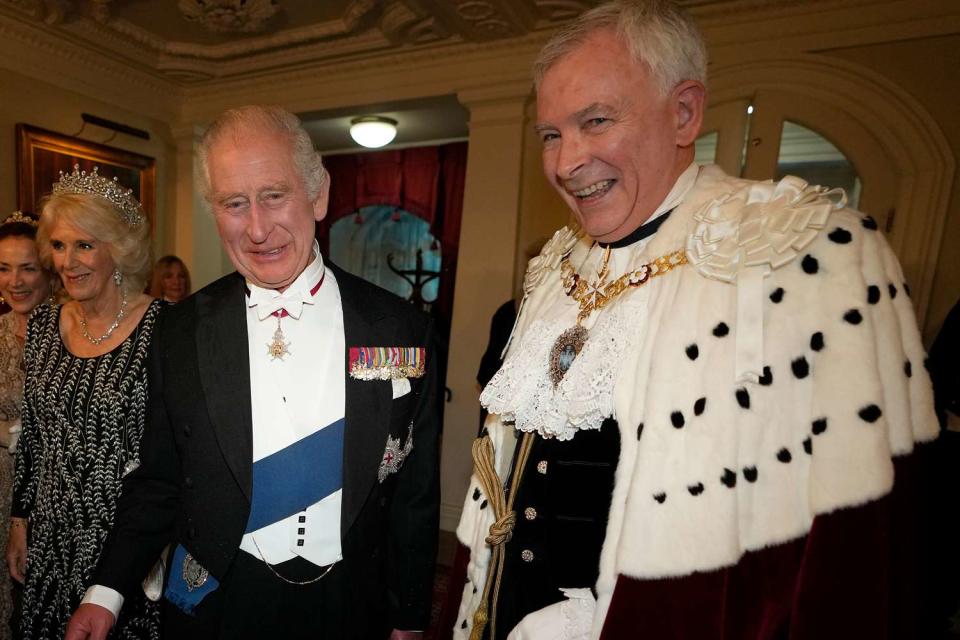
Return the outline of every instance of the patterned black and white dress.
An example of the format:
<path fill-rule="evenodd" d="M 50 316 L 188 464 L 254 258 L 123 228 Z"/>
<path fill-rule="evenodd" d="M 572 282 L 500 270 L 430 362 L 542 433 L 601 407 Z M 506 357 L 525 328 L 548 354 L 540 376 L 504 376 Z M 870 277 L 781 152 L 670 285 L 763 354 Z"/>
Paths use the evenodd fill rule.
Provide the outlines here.
<path fill-rule="evenodd" d="M 153 301 L 132 335 L 110 352 L 89 359 L 70 354 L 59 333 L 60 306 L 39 306 L 29 322 L 24 357 L 26 373 L 21 435 L 16 463 L 13 515 L 29 518 L 27 571 L 23 602 L 22 635 L 24 640 L 62 638 L 68 621 L 88 586 L 114 517 L 122 476 L 136 464 L 147 411 L 147 362 L 154 325 L 164 303 Z M 111 638 L 159 639 L 159 608 L 141 595 L 126 601 Z"/>
<path fill-rule="evenodd" d="M 0 317 L 0 447 L 9 448 L 11 437 L 9 428 L 19 421 L 24 376 L 22 366 L 23 347 L 16 336 L 17 322 L 16 313 L 9 312 Z M 6 565 L 0 568 L 0 640 L 10 640 L 12 627 L 15 623 L 11 618 L 13 611 L 11 579 Z M 5 523 L 9 522 L 13 483 L 13 456 L 4 454 L 9 449 L 0 449 L 0 522 Z M 9 531 L 8 526 L 0 526 L 0 548 L 6 548 Z"/>

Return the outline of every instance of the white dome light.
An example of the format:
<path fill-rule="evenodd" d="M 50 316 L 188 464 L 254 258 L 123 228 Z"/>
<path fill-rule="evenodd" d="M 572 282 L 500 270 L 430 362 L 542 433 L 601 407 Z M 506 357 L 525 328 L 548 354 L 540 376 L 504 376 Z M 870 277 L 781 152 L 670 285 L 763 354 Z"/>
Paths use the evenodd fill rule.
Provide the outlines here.
<path fill-rule="evenodd" d="M 350 134 L 354 141 L 363 147 L 372 148 L 379 148 L 385 146 L 395 138 L 397 131 L 397 121 L 389 118 L 378 116 L 363 116 L 351 120 Z"/>

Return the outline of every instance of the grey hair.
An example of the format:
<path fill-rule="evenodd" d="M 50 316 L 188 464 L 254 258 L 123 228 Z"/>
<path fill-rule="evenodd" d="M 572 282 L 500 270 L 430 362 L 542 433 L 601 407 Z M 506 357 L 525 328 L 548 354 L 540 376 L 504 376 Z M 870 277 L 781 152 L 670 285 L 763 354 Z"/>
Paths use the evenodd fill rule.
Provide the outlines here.
<path fill-rule="evenodd" d="M 230 134 L 236 135 L 250 131 L 274 133 L 287 137 L 291 145 L 292 157 L 295 166 L 302 179 L 308 198 L 312 201 L 317 198 L 327 177 L 320 153 L 316 150 L 310 137 L 297 116 L 278 106 L 249 105 L 222 112 L 206 129 L 200 141 L 197 153 L 204 197 L 209 199 L 211 186 L 209 176 L 208 157 L 211 147 L 225 135 Z"/>
<path fill-rule="evenodd" d="M 539 88 L 545 74 L 555 63 L 581 45 L 590 34 L 600 29 L 610 29 L 626 44 L 634 62 L 647 64 L 664 96 L 684 80 L 696 80 L 706 85 L 707 56 L 705 43 L 699 29 L 690 17 L 670 0 L 614 0 L 587 11 L 552 37 L 542 49 L 534 63 L 533 70 L 535 87 Z"/>

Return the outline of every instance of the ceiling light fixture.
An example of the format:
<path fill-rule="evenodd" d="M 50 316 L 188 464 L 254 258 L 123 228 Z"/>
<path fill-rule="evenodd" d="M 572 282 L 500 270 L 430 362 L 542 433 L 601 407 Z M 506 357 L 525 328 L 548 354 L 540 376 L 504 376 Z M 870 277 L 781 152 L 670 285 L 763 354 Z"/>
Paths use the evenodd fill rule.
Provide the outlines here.
<path fill-rule="evenodd" d="M 360 145 L 369 148 L 379 148 L 388 144 L 395 138 L 397 131 L 397 120 L 380 116 L 361 116 L 351 120 L 350 134 L 353 140 Z"/>

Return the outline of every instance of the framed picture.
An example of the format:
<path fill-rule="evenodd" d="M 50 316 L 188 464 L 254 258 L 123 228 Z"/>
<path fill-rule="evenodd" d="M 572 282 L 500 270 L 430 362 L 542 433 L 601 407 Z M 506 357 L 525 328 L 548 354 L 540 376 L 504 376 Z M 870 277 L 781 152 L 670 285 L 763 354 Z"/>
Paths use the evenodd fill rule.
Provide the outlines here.
<path fill-rule="evenodd" d="M 42 199 L 51 192 L 52 186 L 59 178 L 60 172 L 71 173 L 76 163 L 83 170 L 90 171 L 95 167 L 99 167 L 98 174 L 111 179 L 116 177 L 123 186 L 130 188 L 141 203 L 148 218 L 153 226 L 156 202 L 156 171 L 154 158 L 46 130 L 19 122 L 16 127 L 18 169 L 18 209 L 39 215 Z"/>

